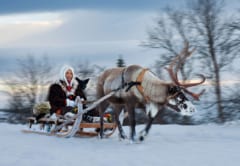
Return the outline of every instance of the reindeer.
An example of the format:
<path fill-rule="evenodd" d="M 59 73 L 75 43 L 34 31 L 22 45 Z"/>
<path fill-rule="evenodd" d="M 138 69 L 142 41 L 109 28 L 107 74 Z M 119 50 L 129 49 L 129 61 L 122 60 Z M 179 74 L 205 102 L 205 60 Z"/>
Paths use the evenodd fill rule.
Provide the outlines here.
<path fill-rule="evenodd" d="M 97 84 L 97 99 L 109 93 L 114 90 L 121 88 L 121 90 L 117 91 L 114 95 L 107 100 L 101 103 L 98 107 L 101 117 L 101 122 L 100 137 L 103 138 L 103 113 L 106 108 L 111 105 L 115 112 L 115 116 L 116 122 L 118 126 L 119 134 L 120 138 L 124 139 L 126 136 L 123 130 L 118 117 L 120 112 L 124 108 L 128 113 L 130 124 L 130 138 L 132 141 L 136 141 L 135 120 L 135 109 L 137 105 L 141 104 L 145 105 L 149 118 L 144 130 L 140 132 L 139 140 L 143 141 L 148 134 L 151 127 L 153 121 L 158 112 L 163 110 L 165 106 L 170 106 L 176 109 L 183 114 L 188 115 L 193 113 L 197 110 L 192 103 L 188 99 L 184 94 L 188 94 L 194 98 L 192 99 L 198 100 L 201 95 L 203 94 L 204 90 L 197 94 L 189 91 L 187 88 L 199 85 L 205 82 L 205 78 L 203 75 L 199 75 L 202 80 L 197 83 L 181 83 L 178 78 L 177 73 L 181 65 L 175 63 L 179 61 L 184 62 L 186 58 L 190 56 L 194 50 L 188 52 L 189 46 L 187 42 L 185 47 L 179 55 L 174 58 L 170 64 L 169 68 L 166 68 L 173 82 L 167 82 L 160 79 L 152 72 L 150 70 L 137 65 L 133 65 L 126 67 L 109 69 L 103 72 L 99 77 Z"/>

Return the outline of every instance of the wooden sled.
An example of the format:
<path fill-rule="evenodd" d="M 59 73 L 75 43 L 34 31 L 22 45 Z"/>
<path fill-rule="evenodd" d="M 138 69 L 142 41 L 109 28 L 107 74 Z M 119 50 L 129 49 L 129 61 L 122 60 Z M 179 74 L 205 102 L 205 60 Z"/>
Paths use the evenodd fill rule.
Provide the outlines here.
<path fill-rule="evenodd" d="M 34 117 L 32 117 L 28 118 L 29 125 L 29 129 L 28 130 L 24 130 L 23 132 L 28 133 L 39 133 L 47 135 L 56 135 L 62 137 L 68 138 L 74 136 L 96 136 L 100 133 L 98 131 L 100 127 L 100 123 L 87 123 L 81 122 L 82 120 L 82 114 L 87 112 L 93 109 L 99 105 L 99 104 L 112 96 L 122 88 L 117 88 L 111 92 L 94 102 L 88 107 L 86 109 L 78 108 L 79 113 L 69 119 L 65 119 L 53 120 L 46 118 L 40 119 L 37 124 L 40 124 L 40 130 L 31 130 L 32 126 L 36 124 L 35 121 L 36 121 Z M 103 129 L 105 137 L 107 137 L 111 136 L 114 132 L 117 126 L 115 123 L 104 123 L 103 125 Z M 84 130 L 88 128 L 88 129 L 92 128 L 94 130 L 92 131 L 86 131 Z M 42 131 L 45 129 L 45 125 L 49 126 L 45 132 Z M 108 130 L 112 131 L 108 133 L 107 132 Z"/>
<path fill-rule="evenodd" d="M 62 119 L 54 120 L 47 118 L 43 118 L 39 119 L 37 123 L 35 123 L 35 117 L 29 117 L 28 119 L 27 117 L 28 123 L 28 129 L 22 130 L 22 132 L 27 133 L 34 133 L 43 135 L 54 136 L 64 137 L 68 132 L 74 123 L 74 121 L 73 121 L 70 123 L 63 129 L 57 132 L 52 132 L 49 130 L 48 132 L 46 128 L 52 128 L 50 127 L 54 125 L 56 126 L 61 124 L 66 120 Z M 99 135 L 100 123 L 92 123 L 82 122 L 79 127 L 79 129 L 75 135 L 77 137 L 92 137 L 97 136 Z M 104 123 L 103 125 L 105 138 L 106 137 L 110 137 L 115 131 L 117 126 L 116 123 Z M 33 127 L 37 125 L 39 126 L 39 130 L 34 130 Z"/>

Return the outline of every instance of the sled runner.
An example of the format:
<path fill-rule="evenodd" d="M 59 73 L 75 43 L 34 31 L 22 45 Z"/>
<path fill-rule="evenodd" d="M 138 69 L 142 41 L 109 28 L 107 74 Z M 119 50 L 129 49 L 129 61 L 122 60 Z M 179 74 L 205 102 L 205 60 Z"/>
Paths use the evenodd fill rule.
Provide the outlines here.
<path fill-rule="evenodd" d="M 72 122 L 70 122 L 64 127 L 60 130 L 55 132 L 53 132 L 53 130 L 55 127 L 60 125 L 67 121 L 64 119 L 53 120 L 48 118 L 43 118 L 39 119 L 37 123 L 35 117 L 29 117 L 28 119 L 27 117 L 28 123 L 28 128 L 23 130 L 21 130 L 25 133 L 34 133 L 44 135 L 53 136 L 66 137 L 69 133 L 71 130 L 74 123 L 74 119 Z M 79 130 L 73 135 L 79 137 L 91 137 L 98 136 L 99 134 L 100 123 L 93 123 L 81 122 L 79 126 Z M 117 126 L 116 124 L 112 122 L 113 123 L 104 123 L 104 133 L 106 137 L 110 137 L 115 131 Z"/>

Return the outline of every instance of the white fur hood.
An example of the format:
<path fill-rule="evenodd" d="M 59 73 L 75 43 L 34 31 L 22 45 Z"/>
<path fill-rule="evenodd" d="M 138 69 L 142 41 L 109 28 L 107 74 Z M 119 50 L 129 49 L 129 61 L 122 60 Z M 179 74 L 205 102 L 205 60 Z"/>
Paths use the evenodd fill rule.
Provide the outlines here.
<path fill-rule="evenodd" d="M 70 66 L 64 65 L 66 66 L 63 66 L 60 72 L 60 80 L 66 81 L 65 82 L 65 83 L 72 86 L 73 82 L 73 81 L 75 77 L 74 69 Z M 68 69 L 69 70 L 70 69 L 71 70 L 73 74 L 73 78 L 71 82 L 69 84 L 68 82 L 65 76 L 65 75 Z"/>

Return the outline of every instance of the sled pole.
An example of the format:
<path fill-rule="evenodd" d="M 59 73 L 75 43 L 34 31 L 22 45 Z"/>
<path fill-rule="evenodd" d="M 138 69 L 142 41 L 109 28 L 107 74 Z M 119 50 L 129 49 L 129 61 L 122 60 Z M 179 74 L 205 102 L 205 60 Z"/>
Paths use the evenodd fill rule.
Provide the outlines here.
<path fill-rule="evenodd" d="M 81 113 L 77 114 L 77 117 L 71 130 L 65 137 L 65 138 L 69 138 L 74 136 L 79 129 L 80 124 L 82 120 L 82 115 L 87 112 L 98 106 L 99 104 L 109 98 L 116 93 L 114 92 L 116 91 L 113 91 L 108 94 L 109 95 L 104 96 L 92 104 L 91 106 L 84 110 L 82 110 L 81 111 L 82 107 L 80 108 L 80 112 Z"/>
<path fill-rule="evenodd" d="M 78 103 L 78 114 L 77 114 L 78 116 L 73 125 L 71 130 L 69 131 L 71 132 L 69 132 L 63 137 L 68 138 L 69 138 L 75 135 L 75 134 L 79 129 L 80 124 L 82 120 L 83 112 L 83 108 L 82 104 Z"/>

